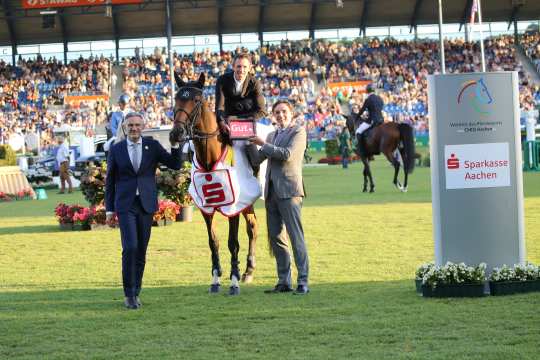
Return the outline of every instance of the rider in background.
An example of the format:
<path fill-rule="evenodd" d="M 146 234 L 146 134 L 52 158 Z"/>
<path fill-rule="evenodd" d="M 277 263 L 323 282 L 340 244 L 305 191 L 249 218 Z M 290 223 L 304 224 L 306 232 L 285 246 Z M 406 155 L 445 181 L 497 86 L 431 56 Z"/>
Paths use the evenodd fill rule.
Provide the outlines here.
<path fill-rule="evenodd" d="M 355 133 L 356 135 L 358 144 L 357 144 L 360 155 L 365 154 L 365 136 L 361 135 L 364 134 L 366 130 L 372 127 L 378 126 L 384 122 L 384 118 L 382 112 L 384 105 L 383 99 L 379 95 L 375 94 L 373 84 L 368 84 L 366 88 L 367 93 L 369 94 L 363 105 L 359 111 L 358 116 L 360 117 L 368 109 L 368 118 L 358 126 Z"/>
<path fill-rule="evenodd" d="M 111 114 L 110 123 L 110 130 L 113 137 L 118 137 L 118 129 L 121 129 L 121 125 L 123 121 L 126 114 L 130 111 L 128 107 L 130 100 L 130 96 L 124 94 L 119 97 L 118 102 L 119 109 Z M 126 134 L 121 134 L 124 135 Z"/>

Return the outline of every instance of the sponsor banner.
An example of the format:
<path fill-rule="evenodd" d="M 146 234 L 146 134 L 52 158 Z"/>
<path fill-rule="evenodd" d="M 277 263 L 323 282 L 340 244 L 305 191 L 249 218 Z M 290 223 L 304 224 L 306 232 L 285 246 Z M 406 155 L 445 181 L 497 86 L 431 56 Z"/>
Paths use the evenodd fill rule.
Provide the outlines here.
<path fill-rule="evenodd" d="M 133 4 L 138 4 L 142 3 L 142 0 L 21 0 L 22 7 L 25 9 L 38 9 L 51 8 L 74 7 L 90 6 L 103 5 L 110 5 Z"/>
<path fill-rule="evenodd" d="M 490 188 L 497 187 L 507 187 L 511 185 L 510 178 L 510 168 L 509 147 L 509 143 L 486 143 L 482 144 L 445 145 L 445 153 L 445 163 L 446 189 Z"/>
<path fill-rule="evenodd" d="M 361 90 L 361 92 L 365 92 L 365 89 L 367 85 L 371 83 L 371 81 L 352 81 L 348 82 L 329 82 L 328 85 L 329 88 L 333 89 L 337 88 L 350 87 Z"/>
<path fill-rule="evenodd" d="M 108 102 L 109 98 L 107 95 L 77 95 L 75 96 L 71 95 L 67 95 L 64 99 L 64 103 L 74 107 L 79 107 L 81 102 L 95 102 L 101 100 L 107 102 Z"/>

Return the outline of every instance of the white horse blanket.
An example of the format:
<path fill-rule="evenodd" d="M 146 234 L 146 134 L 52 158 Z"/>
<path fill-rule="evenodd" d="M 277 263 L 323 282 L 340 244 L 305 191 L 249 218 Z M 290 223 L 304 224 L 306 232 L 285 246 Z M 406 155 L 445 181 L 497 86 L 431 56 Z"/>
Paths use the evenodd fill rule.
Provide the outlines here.
<path fill-rule="evenodd" d="M 219 160 L 211 171 L 206 171 L 200 164 L 195 154 L 193 159 L 189 192 L 195 204 L 203 213 L 210 215 L 217 211 L 228 217 L 236 216 L 256 201 L 264 192 L 264 175 L 266 171 L 266 161 L 261 165 L 259 173 L 260 179 L 255 178 L 244 148 L 247 142 L 243 140 L 235 140 L 232 147 L 225 147 Z M 264 138 L 272 131 L 273 127 L 257 123 L 257 134 Z"/>

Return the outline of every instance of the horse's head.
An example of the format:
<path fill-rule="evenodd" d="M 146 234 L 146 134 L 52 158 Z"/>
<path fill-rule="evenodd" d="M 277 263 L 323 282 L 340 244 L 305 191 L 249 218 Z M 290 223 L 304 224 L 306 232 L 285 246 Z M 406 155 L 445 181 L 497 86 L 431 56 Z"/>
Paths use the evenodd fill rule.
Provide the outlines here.
<path fill-rule="evenodd" d="M 490 104 L 494 101 L 493 100 L 483 79 L 480 79 L 477 83 L 475 91 L 476 95 L 476 98 L 480 103 L 485 104 Z"/>
<path fill-rule="evenodd" d="M 185 82 L 181 79 L 179 75 L 175 73 L 175 80 L 178 90 L 175 97 L 174 112 L 174 124 L 173 129 L 174 135 L 170 134 L 180 142 L 193 137 L 194 131 L 200 122 L 202 115 L 204 103 L 203 90 L 205 82 L 205 74 L 201 73 L 197 81 Z"/>

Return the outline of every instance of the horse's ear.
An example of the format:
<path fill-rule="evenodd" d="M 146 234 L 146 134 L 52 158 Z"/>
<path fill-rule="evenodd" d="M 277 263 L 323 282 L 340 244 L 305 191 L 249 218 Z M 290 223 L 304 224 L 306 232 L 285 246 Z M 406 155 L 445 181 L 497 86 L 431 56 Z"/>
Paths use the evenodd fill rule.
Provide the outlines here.
<path fill-rule="evenodd" d="M 185 86 L 185 84 L 184 82 L 178 74 L 177 72 L 174 72 L 174 76 L 176 84 L 178 88 Z"/>
<path fill-rule="evenodd" d="M 198 82 L 197 83 L 197 87 L 201 89 L 203 89 L 205 84 L 206 78 L 205 73 L 203 72 L 201 72 L 199 76 Z"/>

